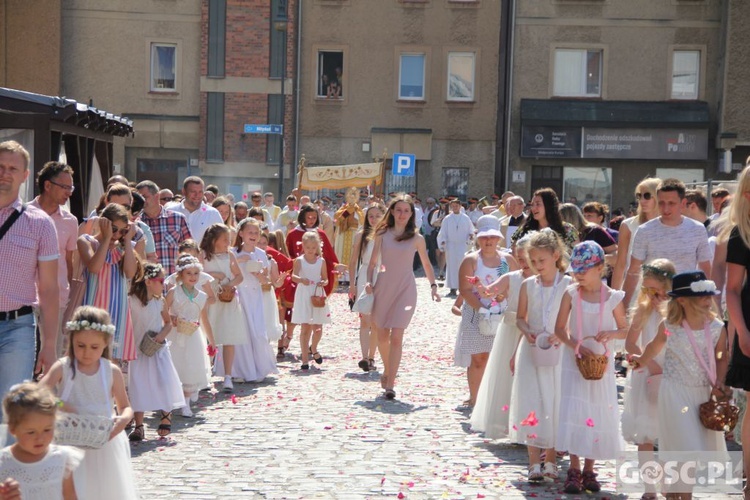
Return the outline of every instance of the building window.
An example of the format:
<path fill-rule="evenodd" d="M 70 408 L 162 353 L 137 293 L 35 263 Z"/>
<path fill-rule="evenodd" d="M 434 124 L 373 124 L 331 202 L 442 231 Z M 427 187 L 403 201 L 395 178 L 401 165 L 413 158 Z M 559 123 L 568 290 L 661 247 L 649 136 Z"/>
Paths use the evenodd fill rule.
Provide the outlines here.
<path fill-rule="evenodd" d="M 469 168 L 443 168 L 442 175 L 442 196 L 455 196 L 465 201 L 468 193 L 469 175 Z"/>
<path fill-rule="evenodd" d="M 176 60 L 177 44 L 172 44 L 151 43 L 151 80 L 150 90 L 154 92 L 176 92 Z"/>
<path fill-rule="evenodd" d="M 568 97 L 601 97 L 601 92 L 603 50 L 571 49 L 556 49 L 554 65 L 554 95 Z"/>
<path fill-rule="evenodd" d="M 425 54 L 401 54 L 400 59 L 399 86 L 399 99 L 406 100 L 425 100 Z"/>
<path fill-rule="evenodd" d="M 207 92 L 207 107 L 206 112 L 207 116 L 206 131 L 206 161 L 213 162 L 223 162 L 223 152 L 224 120 L 224 93 L 214 92 Z"/>
<path fill-rule="evenodd" d="M 701 52 L 697 50 L 673 50 L 672 67 L 671 99 L 692 100 L 696 100 L 699 96 L 700 72 L 700 66 Z"/>
<path fill-rule="evenodd" d="M 705 171 L 703 169 L 687 168 L 656 168 L 656 176 L 661 179 L 675 178 L 681 181 L 690 187 L 693 187 L 692 184 L 704 182 Z"/>
<path fill-rule="evenodd" d="M 207 61 L 207 77 L 225 77 L 225 71 L 226 28 L 226 0 L 210 0 L 208 6 L 208 38 Z"/>
<path fill-rule="evenodd" d="M 285 49 L 284 44 L 286 41 L 286 31 L 276 29 L 274 23 L 275 17 L 279 10 L 279 6 L 280 0 L 271 0 L 270 4 L 270 54 L 269 77 L 281 79 L 283 72 Z"/>
<path fill-rule="evenodd" d="M 267 124 L 283 124 L 282 107 L 283 98 L 281 94 L 269 94 L 267 105 Z M 266 163 L 271 164 L 279 164 L 281 134 L 266 134 Z"/>
<path fill-rule="evenodd" d="M 448 55 L 448 71 L 447 100 L 452 101 L 474 101 L 475 65 L 476 54 L 472 52 L 450 52 Z"/>
<path fill-rule="evenodd" d="M 563 172 L 564 177 L 563 200 L 569 203 L 573 203 L 580 207 L 591 201 L 598 201 L 612 207 L 611 201 L 612 181 L 611 168 L 603 167 L 564 167 Z"/>
<path fill-rule="evenodd" d="M 344 95 L 343 82 L 344 58 L 343 51 L 318 50 L 317 95 L 318 98 L 338 99 L 343 99 Z"/>

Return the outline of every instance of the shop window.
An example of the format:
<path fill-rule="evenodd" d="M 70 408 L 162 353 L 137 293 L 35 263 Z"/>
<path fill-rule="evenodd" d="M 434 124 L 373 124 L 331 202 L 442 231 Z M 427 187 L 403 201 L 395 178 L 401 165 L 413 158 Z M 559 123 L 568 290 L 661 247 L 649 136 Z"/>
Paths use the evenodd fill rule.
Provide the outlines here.
<path fill-rule="evenodd" d="M 331 99 L 343 99 L 344 95 L 343 83 L 344 55 L 342 51 L 319 50 L 318 53 L 318 67 L 317 76 L 318 80 L 317 87 L 317 97 Z"/>
<path fill-rule="evenodd" d="M 176 81 L 176 61 L 177 45 L 173 44 L 151 43 L 151 67 L 150 90 L 153 92 L 174 92 L 177 90 Z"/>
<path fill-rule="evenodd" d="M 612 206 L 612 181 L 611 168 L 601 167 L 564 167 L 563 172 L 564 179 L 562 196 L 560 198 L 561 202 L 573 203 L 580 207 L 589 202 L 596 201 Z"/>
<path fill-rule="evenodd" d="M 455 196 L 465 201 L 468 195 L 469 173 L 469 168 L 443 168 L 442 175 L 442 196 Z"/>
<path fill-rule="evenodd" d="M 703 169 L 675 168 L 656 168 L 656 177 L 662 179 L 675 178 L 686 184 L 690 184 L 698 182 L 703 182 L 705 173 Z"/>
<path fill-rule="evenodd" d="M 393 192 L 403 192 L 408 193 L 417 191 L 417 183 L 416 181 L 419 169 L 419 160 L 415 167 L 415 176 L 394 176 L 392 173 L 392 160 L 387 160 L 385 167 L 386 171 L 385 188 L 386 200 L 388 199 L 386 194 Z"/>
<path fill-rule="evenodd" d="M 554 64 L 554 95 L 562 97 L 601 97 L 603 51 L 586 49 L 556 49 Z"/>
<path fill-rule="evenodd" d="M 399 99 L 404 100 L 415 100 L 420 101 L 425 100 L 425 54 L 401 54 L 400 58 L 399 85 Z"/>
<path fill-rule="evenodd" d="M 472 52 L 448 52 L 447 99 L 450 101 L 474 101 L 475 69 L 475 62 L 476 54 Z"/>
<path fill-rule="evenodd" d="M 697 50 L 674 50 L 672 60 L 672 72 L 671 99 L 690 100 L 697 100 L 699 96 L 700 72 L 700 66 L 701 52 Z"/>

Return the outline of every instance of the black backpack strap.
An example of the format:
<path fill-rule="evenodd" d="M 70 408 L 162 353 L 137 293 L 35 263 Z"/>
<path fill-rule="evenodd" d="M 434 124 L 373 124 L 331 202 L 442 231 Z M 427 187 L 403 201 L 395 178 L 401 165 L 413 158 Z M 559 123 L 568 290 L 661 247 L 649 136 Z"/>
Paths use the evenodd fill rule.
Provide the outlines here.
<path fill-rule="evenodd" d="M 23 204 L 20 210 L 21 211 L 15 210 L 13 212 L 6 221 L 0 228 L 0 240 L 1 240 L 26 209 L 26 204 Z"/>

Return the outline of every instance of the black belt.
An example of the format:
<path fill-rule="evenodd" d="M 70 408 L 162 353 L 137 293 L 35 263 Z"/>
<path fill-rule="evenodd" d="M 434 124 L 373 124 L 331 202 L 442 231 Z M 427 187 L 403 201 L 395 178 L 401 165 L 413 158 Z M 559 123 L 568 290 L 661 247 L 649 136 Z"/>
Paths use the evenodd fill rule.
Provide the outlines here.
<path fill-rule="evenodd" d="M 14 320 L 22 316 L 30 314 L 33 312 L 33 308 L 30 306 L 24 306 L 20 308 L 12 311 L 0 312 L 0 321 Z"/>

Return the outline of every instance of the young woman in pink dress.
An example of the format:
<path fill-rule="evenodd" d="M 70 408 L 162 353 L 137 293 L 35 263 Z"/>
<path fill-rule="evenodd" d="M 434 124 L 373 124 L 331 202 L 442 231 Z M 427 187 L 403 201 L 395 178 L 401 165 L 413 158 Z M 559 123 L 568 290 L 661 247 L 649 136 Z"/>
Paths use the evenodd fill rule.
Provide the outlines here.
<path fill-rule="evenodd" d="M 424 238 L 417 232 L 415 224 L 415 208 L 411 197 L 405 194 L 398 194 L 391 202 L 385 215 L 376 229 L 372 255 L 368 266 L 366 287 L 367 293 L 374 293 L 374 301 L 372 311 L 372 329 L 377 335 L 380 353 L 384 367 L 381 383 L 386 399 L 394 399 L 396 394 L 393 388 L 402 356 L 403 335 L 411 320 L 415 309 L 417 296 L 416 284 L 413 268 L 414 253 L 418 252 L 425 273 L 430 283 L 432 300 L 440 301 L 433 269 L 428 257 Z M 376 286 L 371 285 L 378 261 L 380 263 Z"/>

